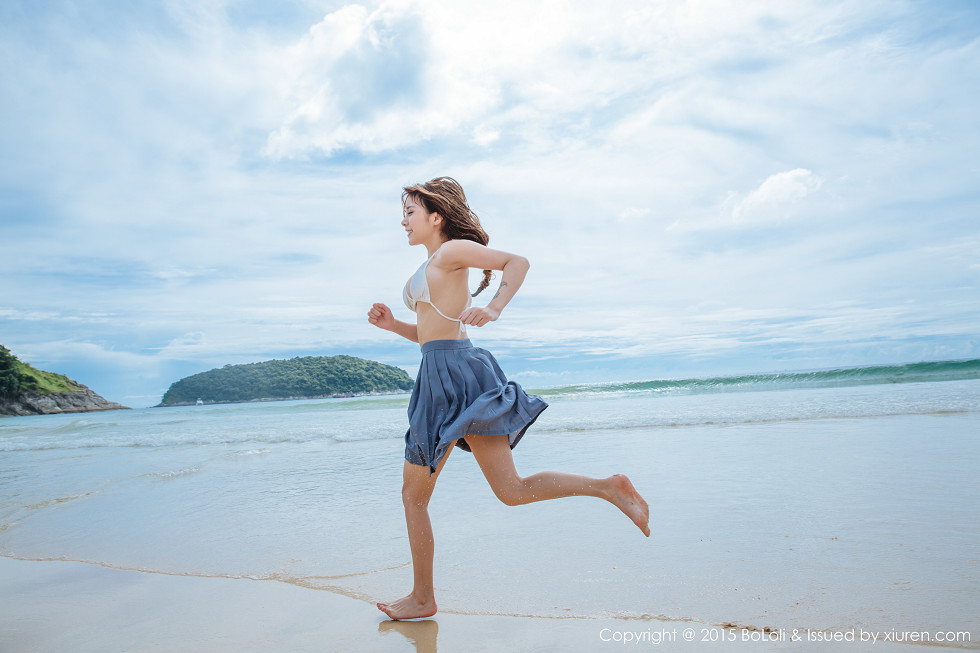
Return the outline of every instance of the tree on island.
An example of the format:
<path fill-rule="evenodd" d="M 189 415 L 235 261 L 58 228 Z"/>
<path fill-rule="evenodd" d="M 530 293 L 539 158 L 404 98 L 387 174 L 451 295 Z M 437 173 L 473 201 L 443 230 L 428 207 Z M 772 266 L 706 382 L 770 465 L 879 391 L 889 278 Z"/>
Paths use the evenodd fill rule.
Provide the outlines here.
<path fill-rule="evenodd" d="M 162 399 L 160 406 L 195 404 L 199 400 L 205 403 L 228 403 L 252 401 L 406 392 L 412 388 L 413 382 L 405 371 L 393 366 L 346 355 L 329 357 L 306 357 L 238 365 L 229 365 L 184 378 L 172 384 Z"/>
<path fill-rule="evenodd" d="M 0 399 L 10 399 L 18 397 L 22 392 L 22 386 L 21 377 L 17 365 L 18 359 L 4 346 L 0 344 Z"/>

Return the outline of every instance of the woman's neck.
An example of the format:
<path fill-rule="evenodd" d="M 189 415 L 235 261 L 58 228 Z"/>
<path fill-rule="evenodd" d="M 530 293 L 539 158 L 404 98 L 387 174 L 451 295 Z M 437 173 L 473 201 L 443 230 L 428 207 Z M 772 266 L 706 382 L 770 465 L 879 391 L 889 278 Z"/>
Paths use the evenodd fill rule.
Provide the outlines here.
<path fill-rule="evenodd" d="M 440 234 L 439 236 L 435 237 L 430 241 L 425 243 L 424 244 L 427 250 L 430 259 L 438 249 L 446 242 L 451 239 L 445 236 Z"/>

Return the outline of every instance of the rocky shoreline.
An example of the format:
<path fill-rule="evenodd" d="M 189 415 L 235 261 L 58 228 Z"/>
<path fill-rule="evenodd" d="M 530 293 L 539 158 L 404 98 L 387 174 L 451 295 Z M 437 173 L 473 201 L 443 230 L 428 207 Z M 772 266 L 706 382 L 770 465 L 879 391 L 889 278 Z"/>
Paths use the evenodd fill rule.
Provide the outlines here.
<path fill-rule="evenodd" d="M 24 393 L 15 399 L 0 400 L 0 416 L 21 416 L 86 412 L 129 409 L 129 407 L 107 400 L 94 392 L 85 385 L 80 390 L 69 393 L 56 393 L 44 394 L 33 392 Z"/>

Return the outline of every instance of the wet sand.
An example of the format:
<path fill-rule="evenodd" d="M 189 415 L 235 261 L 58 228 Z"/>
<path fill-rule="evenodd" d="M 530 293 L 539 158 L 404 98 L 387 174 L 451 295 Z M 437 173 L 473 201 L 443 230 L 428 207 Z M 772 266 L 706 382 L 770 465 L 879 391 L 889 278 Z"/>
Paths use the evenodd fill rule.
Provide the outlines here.
<path fill-rule="evenodd" d="M 101 653 L 117 651 L 341 651 L 409 652 L 462 651 L 566 651 L 641 650 L 692 651 L 869 650 L 870 643 L 790 641 L 794 633 L 722 628 L 705 624 L 648 620 L 550 618 L 442 613 L 427 621 L 389 622 L 367 602 L 275 581 L 177 576 L 113 569 L 91 564 L 58 561 L 40 562 L 0 558 L 0 651 Z M 923 651 L 920 645 L 877 642 L 875 651 Z M 809 635 L 799 632 L 798 637 L 830 637 L 829 633 Z"/>

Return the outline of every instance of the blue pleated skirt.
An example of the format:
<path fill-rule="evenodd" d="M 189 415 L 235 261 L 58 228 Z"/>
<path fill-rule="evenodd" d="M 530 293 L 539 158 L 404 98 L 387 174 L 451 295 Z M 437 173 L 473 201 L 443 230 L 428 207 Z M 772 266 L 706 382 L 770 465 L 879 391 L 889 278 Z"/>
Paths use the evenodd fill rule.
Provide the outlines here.
<path fill-rule="evenodd" d="M 507 436 L 512 449 L 548 404 L 537 395 L 528 395 L 517 383 L 509 381 L 490 352 L 473 346 L 469 339 L 429 341 L 421 346 L 422 361 L 408 407 L 409 427 L 405 437 L 406 445 L 405 456 L 408 463 L 428 466 L 433 473 L 454 443 L 463 450 L 471 450 L 462 438 L 468 435 Z"/>

